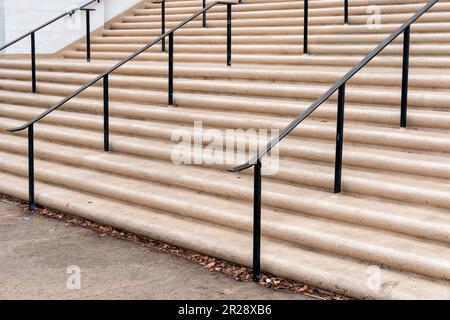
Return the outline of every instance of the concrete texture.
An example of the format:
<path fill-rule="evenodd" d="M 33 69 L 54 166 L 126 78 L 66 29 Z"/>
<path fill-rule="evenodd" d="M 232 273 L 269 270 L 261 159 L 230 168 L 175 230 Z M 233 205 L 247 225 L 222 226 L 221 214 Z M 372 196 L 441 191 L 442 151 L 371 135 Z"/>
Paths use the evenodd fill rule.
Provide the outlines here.
<path fill-rule="evenodd" d="M 351 67 L 427 1 L 419 0 L 376 0 L 383 17 L 380 28 L 369 28 L 367 7 L 374 1 L 356 0 L 351 2 L 349 25 L 343 25 L 342 0 L 312 1 L 310 10 L 310 55 L 301 55 L 302 2 L 289 0 L 245 0 L 233 8 L 233 66 L 225 66 L 225 6 L 218 6 L 207 14 L 209 28 L 201 28 L 201 18 L 177 30 L 175 50 L 174 108 L 167 108 L 167 56 L 158 44 L 117 70 L 110 78 L 110 153 L 103 152 L 103 92 L 101 84 L 88 89 L 40 122 L 35 129 L 36 201 L 43 206 L 246 266 L 251 266 L 253 181 L 251 171 L 235 174 L 226 171 L 232 164 L 215 163 L 206 151 L 201 165 L 175 165 L 172 157 L 180 128 L 188 136 L 209 144 L 192 124 L 200 120 L 204 129 L 213 129 L 230 142 L 225 129 L 282 129 L 299 113 L 307 108 Z M 449 191 L 450 167 L 448 163 L 450 118 L 448 91 L 450 59 L 449 15 L 450 1 L 445 0 L 412 26 L 411 65 L 408 118 L 408 128 L 399 128 L 402 38 L 400 37 L 349 82 L 346 88 L 346 114 L 343 181 L 343 194 L 333 194 L 336 128 L 336 94 L 332 97 L 280 143 L 279 172 L 267 176 L 268 158 L 264 158 L 262 270 L 350 297 L 374 299 L 450 299 L 450 202 Z M 160 5 L 147 2 L 142 9 L 133 9 L 92 37 L 93 62 L 85 63 L 85 43 L 75 43 L 61 53 L 65 58 L 38 57 L 38 94 L 30 93 L 30 59 L 3 59 L 0 64 L 0 192 L 27 201 L 27 143 L 25 131 L 12 134 L 2 131 L 21 124 L 53 105 L 116 62 L 160 34 Z M 198 11 L 198 1 L 167 1 L 167 28 Z M 372 269 L 378 270 L 380 277 L 372 286 Z M 183 158 L 192 159 L 191 148 L 183 151 Z M 244 150 L 236 147 L 233 151 L 242 155 Z"/>
<path fill-rule="evenodd" d="M 303 295 L 263 288 L 251 283 L 237 282 L 218 273 L 214 273 L 178 257 L 144 248 L 132 243 L 102 235 L 94 231 L 73 226 L 37 215 L 32 216 L 22 214 L 20 208 L 0 200 L 0 299 L 310 299 Z M 68 290 L 66 284 L 68 277 L 67 268 L 75 265 L 81 268 L 81 290 Z"/>

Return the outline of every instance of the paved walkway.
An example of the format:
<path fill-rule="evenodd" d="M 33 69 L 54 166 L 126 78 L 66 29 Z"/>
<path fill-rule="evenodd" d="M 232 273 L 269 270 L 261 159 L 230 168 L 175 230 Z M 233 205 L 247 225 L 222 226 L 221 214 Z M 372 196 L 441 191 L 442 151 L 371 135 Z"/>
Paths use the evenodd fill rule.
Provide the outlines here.
<path fill-rule="evenodd" d="M 309 299 L 306 296 L 264 288 L 251 283 L 238 282 L 178 257 L 156 251 L 125 241 L 101 235 L 94 231 L 70 225 L 60 221 L 36 215 L 27 216 L 20 213 L 20 208 L 0 200 L 0 299 Z"/>

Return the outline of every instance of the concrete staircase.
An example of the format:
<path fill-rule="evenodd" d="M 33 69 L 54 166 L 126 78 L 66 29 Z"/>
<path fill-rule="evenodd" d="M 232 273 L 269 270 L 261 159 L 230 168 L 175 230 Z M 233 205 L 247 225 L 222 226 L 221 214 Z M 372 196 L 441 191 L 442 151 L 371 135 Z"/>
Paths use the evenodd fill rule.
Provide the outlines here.
<path fill-rule="evenodd" d="M 175 33 L 175 107 L 167 107 L 167 56 L 158 45 L 116 71 L 110 78 L 111 152 L 102 152 L 102 88 L 100 82 L 36 125 L 36 199 L 40 204 L 163 241 L 246 265 L 251 265 L 253 180 L 251 171 L 235 174 L 225 171 L 233 165 L 176 165 L 171 161 L 173 131 L 183 129 L 194 134 L 194 121 L 201 121 L 205 129 L 282 129 L 390 33 L 425 4 L 426 0 L 350 0 L 350 25 L 343 25 L 343 0 L 310 0 L 310 55 L 302 55 L 303 1 L 263 0 L 243 0 L 242 4 L 233 6 L 233 67 L 225 66 L 226 27 L 225 6 L 216 6 L 207 15 L 207 28 L 202 28 L 200 18 Z M 402 37 L 398 39 L 347 85 L 343 183 L 343 194 L 333 195 L 336 96 L 332 98 L 280 144 L 280 168 L 277 174 L 263 177 L 262 270 L 356 298 L 401 299 L 450 299 L 450 99 L 450 1 L 441 1 L 412 27 L 409 111 L 409 127 L 399 130 Z M 27 132 L 8 134 L 4 130 L 24 123 L 160 34 L 160 5 L 144 1 L 136 11 L 93 38 L 91 64 L 85 63 L 85 45 L 80 43 L 65 51 L 62 57 L 42 57 L 38 59 L 38 94 L 30 93 L 30 59 L 0 59 L 0 192 L 27 200 Z M 201 9 L 201 1 L 167 0 L 167 28 Z M 373 11 L 366 11 L 373 4 L 380 10 L 382 26 L 369 28 L 366 23 Z"/>

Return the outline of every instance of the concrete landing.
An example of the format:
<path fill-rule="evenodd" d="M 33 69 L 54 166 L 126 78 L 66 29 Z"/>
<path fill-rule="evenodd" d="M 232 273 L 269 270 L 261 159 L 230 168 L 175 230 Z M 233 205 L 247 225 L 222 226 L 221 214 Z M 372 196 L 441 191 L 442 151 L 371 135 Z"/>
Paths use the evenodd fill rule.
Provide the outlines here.
<path fill-rule="evenodd" d="M 95 231 L 69 225 L 63 222 L 36 215 L 22 215 L 20 207 L 0 200 L 0 299 L 223 299 L 311 299 L 303 295 L 273 290 L 250 283 L 237 282 L 219 273 L 211 272 L 200 266 L 177 257 L 121 240 L 101 235 Z M 79 271 L 81 275 L 80 282 L 76 279 Z"/>

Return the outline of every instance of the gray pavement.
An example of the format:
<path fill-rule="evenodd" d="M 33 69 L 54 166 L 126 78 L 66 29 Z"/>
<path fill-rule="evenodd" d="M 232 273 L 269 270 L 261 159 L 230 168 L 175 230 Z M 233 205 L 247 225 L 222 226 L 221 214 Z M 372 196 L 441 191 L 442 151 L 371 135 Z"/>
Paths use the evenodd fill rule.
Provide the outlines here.
<path fill-rule="evenodd" d="M 107 236 L 103 236 L 95 231 L 67 224 L 58 220 L 36 215 L 30 216 L 21 214 L 21 208 L 0 199 L 0 299 L 310 299 L 304 295 L 264 288 L 250 282 L 239 282 L 181 258 L 140 246 L 136 244 Z"/>

